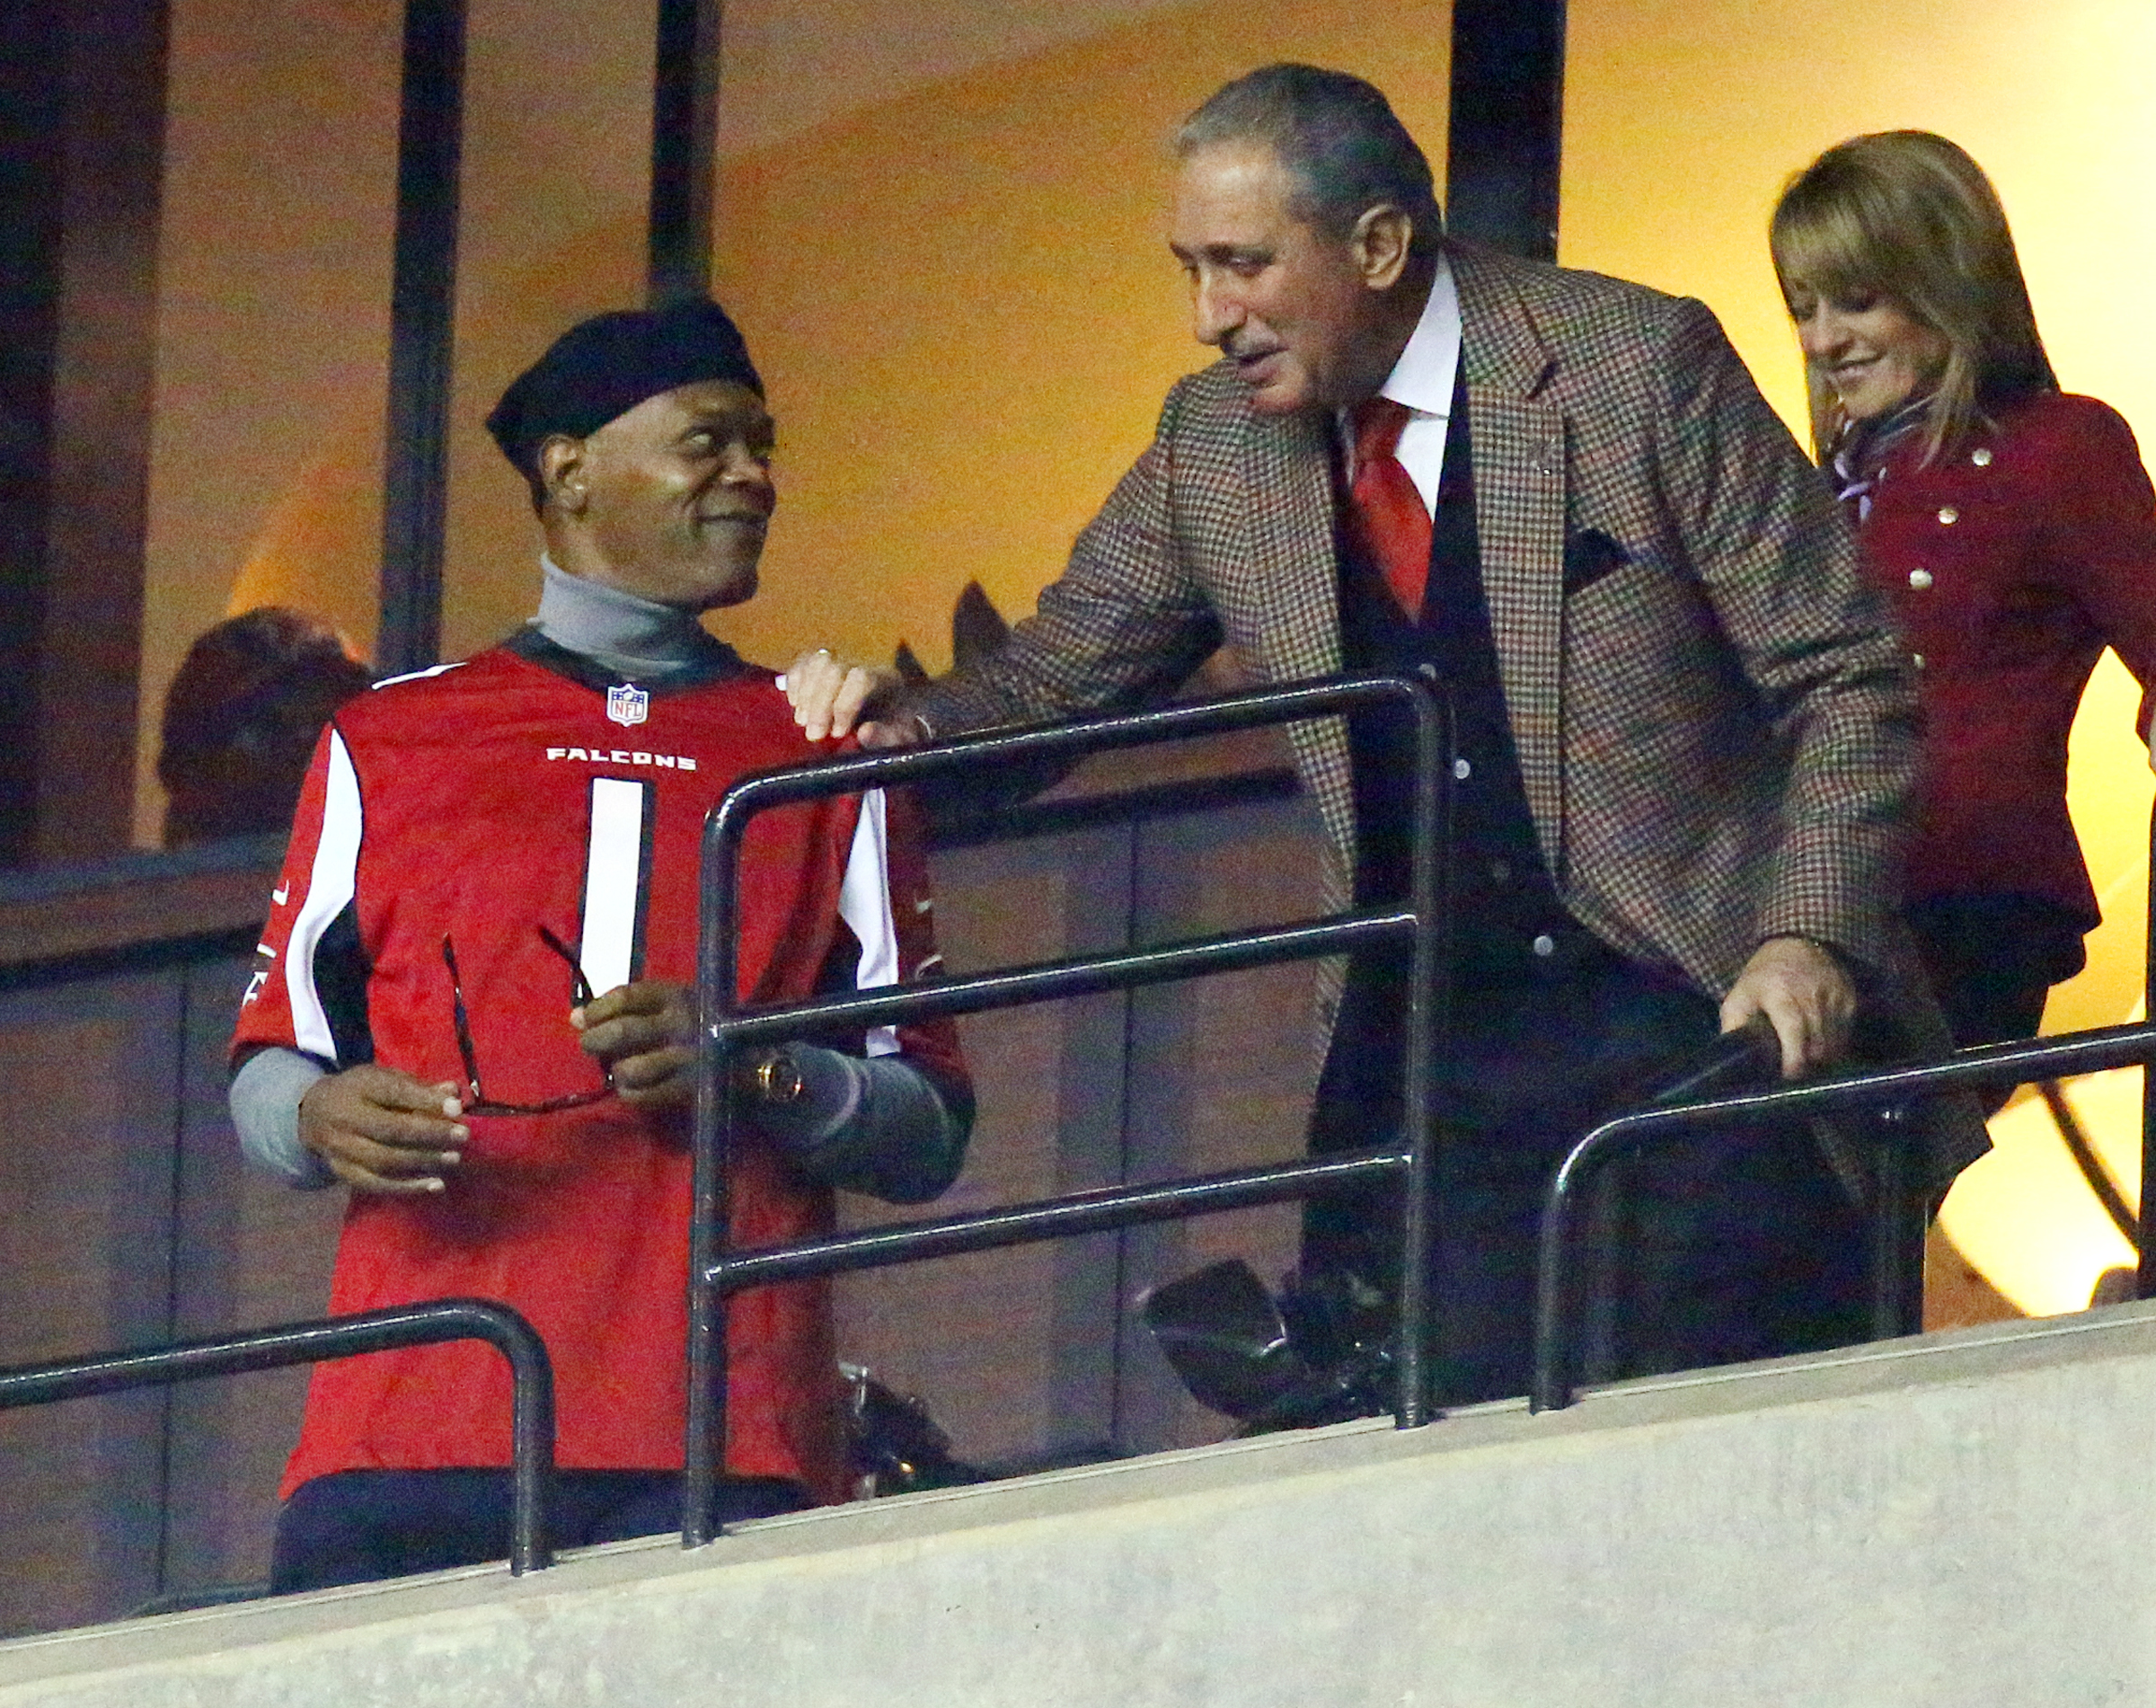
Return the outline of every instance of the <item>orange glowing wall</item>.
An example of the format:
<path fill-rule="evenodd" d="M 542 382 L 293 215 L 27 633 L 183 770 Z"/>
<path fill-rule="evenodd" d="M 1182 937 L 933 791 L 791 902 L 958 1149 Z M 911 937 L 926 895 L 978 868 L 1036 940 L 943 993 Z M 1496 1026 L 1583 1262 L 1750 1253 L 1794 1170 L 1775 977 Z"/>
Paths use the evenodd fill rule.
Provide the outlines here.
<path fill-rule="evenodd" d="M 726 623 L 755 654 L 780 658 L 807 637 L 883 658 L 903 636 L 933 665 L 946 659 L 950 606 L 966 581 L 976 578 L 1007 614 L 1023 611 L 1060 566 L 1071 539 L 1144 443 L 1168 385 L 1206 356 L 1189 338 L 1181 279 L 1164 247 L 1164 141 L 1177 121 L 1226 77 L 1275 58 L 1314 58 L 1386 80 L 1420 137 L 1443 138 L 1449 26 L 1442 9 L 1392 2 L 1373 5 L 1290 4 L 1262 12 L 1221 4 L 1165 9 L 1092 36 L 923 84 L 726 161 L 719 288 L 751 329 L 780 415 L 784 497 L 763 596 Z"/>

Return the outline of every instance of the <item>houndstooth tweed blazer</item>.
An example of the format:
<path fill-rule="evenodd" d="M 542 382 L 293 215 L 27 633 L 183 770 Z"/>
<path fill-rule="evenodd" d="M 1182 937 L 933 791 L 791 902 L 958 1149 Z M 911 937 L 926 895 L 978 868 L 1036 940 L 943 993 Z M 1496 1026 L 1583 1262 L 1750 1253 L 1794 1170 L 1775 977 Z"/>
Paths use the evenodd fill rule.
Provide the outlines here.
<path fill-rule="evenodd" d="M 1898 886 L 1898 827 L 1915 759 L 1915 710 L 1904 657 L 1857 572 L 1851 540 L 1817 477 L 1702 305 L 1594 275 L 1541 266 L 1454 245 L 1479 529 L 1491 625 L 1527 796 L 1549 868 L 1573 914 L 1624 954 L 1679 969 L 1719 995 L 1765 937 L 1795 933 L 1831 943 L 1865 965 L 1883 964 Z M 919 704 L 940 734 L 1132 704 L 1170 691 L 1224 639 L 1254 680 L 1286 684 L 1342 668 L 1329 420 L 1320 414 L 1259 417 L 1224 362 L 1176 385 L 1152 444 L 1077 541 L 1067 570 L 992 660 L 938 682 Z M 1353 866 L 1354 817 L 1345 726 L 1332 719 L 1292 730 L 1299 766 L 1329 834 L 1329 894 L 1344 903 Z"/>
<path fill-rule="evenodd" d="M 1913 972 L 1898 915 L 1900 827 L 1915 764 L 1916 709 L 1904 657 L 1858 573 L 1851 538 L 1817 476 L 1703 305 L 1608 279 L 1454 245 L 1484 584 L 1506 698 L 1531 811 L 1549 869 L 1571 914 L 1626 956 L 1680 971 L 1719 997 L 1765 938 L 1797 934 L 1830 944 L 1878 974 L 1908 1040 L 1943 1050 L 1945 1032 Z M 1341 670 L 1330 421 L 1320 413 L 1263 418 L 1224 362 L 1180 381 L 1168 397 L 1154 440 L 1077 540 L 1067 569 L 993 658 L 937 682 L 915 703 L 938 734 L 1132 705 L 1171 691 L 1224 640 L 1259 683 L 1294 683 Z M 1327 897 L 1344 907 L 1352 887 L 1355 827 L 1347 730 L 1336 718 L 1291 729 L 1298 766 L 1328 833 Z M 1965 1110 L 1928 1125 L 1942 1176 L 1986 1147 Z"/>

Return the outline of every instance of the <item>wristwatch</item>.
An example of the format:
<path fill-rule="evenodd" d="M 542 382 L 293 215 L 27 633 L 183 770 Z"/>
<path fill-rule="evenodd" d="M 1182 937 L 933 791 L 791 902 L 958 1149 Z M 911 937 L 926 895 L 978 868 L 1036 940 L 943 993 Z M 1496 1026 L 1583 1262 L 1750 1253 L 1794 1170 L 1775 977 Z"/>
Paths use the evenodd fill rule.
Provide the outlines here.
<path fill-rule="evenodd" d="M 781 1047 L 747 1052 L 736 1062 L 733 1077 L 737 1091 L 762 1104 L 784 1104 L 795 1102 L 802 1095 L 806 1084 L 797 1064 L 789 1052 Z"/>

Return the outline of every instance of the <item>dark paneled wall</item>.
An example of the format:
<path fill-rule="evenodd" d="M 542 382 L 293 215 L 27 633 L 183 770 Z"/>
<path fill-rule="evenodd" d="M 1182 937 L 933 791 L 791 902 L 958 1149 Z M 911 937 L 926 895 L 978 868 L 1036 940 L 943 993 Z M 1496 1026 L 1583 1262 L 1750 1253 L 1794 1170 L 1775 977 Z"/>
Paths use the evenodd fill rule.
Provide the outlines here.
<path fill-rule="evenodd" d="M 253 967 L 252 956 L 203 967 L 190 978 L 183 1033 L 174 1176 L 172 1337 L 200 1338 L 243 1327 L 315 1317 L 324 1313 L 344 1195 L 340 1191 L 299 1193 L 267 1181 L 243 1166 L 226 1112 L 225 1056 L 235 1012 Z M 167 1457 L 168 1493 L 160 1592 L 190 1592 L 204 1586 L 262 1581 L 268 1575 L 271 1500 L 294 1440 L 309 1372 L 300 1367 L 172 1389 Z"/>
<path fill-rule="evenodd" d="M 0 1154 L 0 1270 L 8 1293 L 0 1318 L 0 1358 L 13 1364 L 160 1341 L 168 1335 L 174 1104 L 185 978 L 171 975 L 106 978 L 0 1004 L 0 1074 L 11 1092 Z M 11 1633 L 77 1621 L 86 1613 L 146 1597 L 156 1587 L 163 1497 L 163 1396 L 142 1393 L 0 1415 L 0 1521 L 11 1569 L 0 1576 L 0 1629 Z M 110 1599 L 84 1596 L 93 1584 Z"/>
<path fill-rule="evenodd" d="M 225 1040 L 252 959 L 226 959 L 23 987 L 0 997 L 0 1078 L 11 1090 L 0 1119 L 0 1363 L 29 1362 L 319 1314 L 324 1300 L 338 1208 L 331 1194 L 295 1195 L 244 1177 L 223 1110 Z M 0 1635 L 114 1617 L 170 1589 L 261 1579 L 266 1572 L 268 1502 L 288 1447 L 304 1370 L 0 1414 L 0 1541 L 10 1564 L 0 1575 Z"/>

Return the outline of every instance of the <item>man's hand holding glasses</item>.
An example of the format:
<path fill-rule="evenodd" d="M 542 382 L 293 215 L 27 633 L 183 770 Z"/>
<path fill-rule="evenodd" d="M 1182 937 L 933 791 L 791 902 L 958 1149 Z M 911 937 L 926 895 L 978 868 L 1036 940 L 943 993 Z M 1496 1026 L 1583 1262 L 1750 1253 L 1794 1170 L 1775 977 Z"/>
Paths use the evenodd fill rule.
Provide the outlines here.
<path fill-rule="evenodd" d="M 441 950 L 450 987 L 450 1016 L 465 1083 L 426 1084 L 399 1070 L 372 1063 L 325 1076 L 306 1092 L 299 1109 L 299 1137 L 341 1181 L 359 1191 L 406 1195 L 440 1192 L 462 1162 L 471 1116 L 540 1116 L 581 1108 L 612 1096 L 647 1112 L 685 1108 L 694 1100 L 697 1030 L 693 993 L 685 987 L 656 980 L 635 981 L 594 996 L 572 951 L 543 925 L 538 938 L 568 969 L 569 1020 L 582 1051 L 604 1069 L 603 1084 L 527 1102 L 498 1101 L 483 1086 L 455 944 L 446 936 Z M 790 1055 L 782 1050 L 760 1052 L 742 1066 L 741 1092 L 754 1102 L 779 1105 L 800 1097 L 803 1081 Z"/>
<path fill-rule="evenodd" d="M 483 1089 L 455 945 L 445 936 L 441 951 L 450 983 L 452 1023 L 466 1083 L 426 1084 L 400 1070 L 372 1063 L 327 1075 L 308 1090 L 299 1106 L 299 1137 L 340 1181 L 357 1190 L 402 1196 L 440 1192 L 460 1164 L 470 1133 L 465 1116 L 547 1114 L 583 1107 L 612 1096 L 646 1111 L 685 1107 L 694 1097 L 696 1024 L 691 992 L 682 987 L 647 979 L 593 996 L 572 951 L 543 925 L 537 936 L 568 968 L 569 1019 L 583 1052 L 605 1069 L 603 1084 L 532 1102 L 497 1102 Z"/>
<path fill-rule="evenodd" d="M 461 1122 L 462 1106 L 454 1083 L 426 1084 L 406 1073 L 369 1063 L 323 1077 L 306 1092 L 298 1109 L 301 1142 L 321 1157 L 338 1179 L 356 1190 L 412 1196 L 445 1190 L 446 1175 L 458 1166 L 470 1129 Z"/>
<path fill-rule="evenodd" d="M 686 1107 L 694 1097 L 697 1028 L 692 994 L 685 987 L 646 979 L 614 988 L 571 1011 L 571 1023 L 579 1030 L 581 1049 L 606 1067 L 614 1091 L 625 1102 L 646 1111 Z"/>

